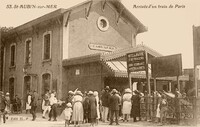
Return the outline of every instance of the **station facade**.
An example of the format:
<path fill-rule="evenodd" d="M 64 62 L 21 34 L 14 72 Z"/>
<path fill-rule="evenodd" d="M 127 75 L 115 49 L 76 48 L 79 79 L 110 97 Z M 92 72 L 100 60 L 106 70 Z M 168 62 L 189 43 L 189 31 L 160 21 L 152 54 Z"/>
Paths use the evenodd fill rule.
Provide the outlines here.
<path fill-rule="evenodd" d="M 35 90 L 42 96 L 46 90 L 56 90 L 58 99 L 63 99 L 66 97 L 68 90 L 74 90 L 77 88 L 82 91 L 95 90 L 100 91 L 107 85 L 112 88 L 116 88 L 121 91 L 125 88 L 129 87 L 128 81 L 126 59 L 126 54 L 131 52 L 142 51 L 147 52 L 150 65 L 150 58 L 162 56 L 161 54 L 144 45 L 136 45 L 136 35 L 147 31 L 146 27 L 131 13 L 127 10 L 121 2 L 117 0 L 112 0 L 108 1 L 102 0 L 94 1 L 90 0 L 68 9 L 59 9 L 15 28 L 9 31 L 9 33 L 2 37 L 2 43 L 4 43 L 3 56 L 5 57 L 5 61 L 3 61 L 3 85 L 2 89 L 6 92 L 9 92 L 12 98 L 17 94 L 25 103 L 28 91 Z M 142 91 L 146 90 L 145 80 L 146 78 L 144 72 L 137 72 L 132 74 L 131 72 L 132 82 L 136 82 L 136 88 Z M 175 80 L 172 78 L 161 78 L 156 81 L 159 81 L 157 89 L 162 89 L 171 90 L 170 82 Z M 180 80 L 185 81 L 189 79 L 183 76 Z"/>

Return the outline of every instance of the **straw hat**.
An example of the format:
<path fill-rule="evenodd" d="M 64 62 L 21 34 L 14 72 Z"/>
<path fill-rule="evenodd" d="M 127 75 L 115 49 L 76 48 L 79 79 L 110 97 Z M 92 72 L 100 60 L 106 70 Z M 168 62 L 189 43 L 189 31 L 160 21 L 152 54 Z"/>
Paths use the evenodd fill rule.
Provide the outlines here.
<path fill-rule="evenodd" d="M 131 89 L 127 88 L 126 90 L 125 88 L 125 93 L 131 93 L 132 92 Z"/>
<path fill-rule="evenodd" d="M 73 96 L 74 92 L 73 91 L 69 91 L 68 94 L 72 94 Z"/>
<path fill-rule="evenodd" d="M 95 95 L 93 96 L 98 96 L 98 92 L 96 91 L 95 90 L 93 94 Z"/>
<path fill-rule="evenodd" d="M 6 95 L 9 96 L 10 95 L 7 91 Z"/>
<path fill-rule="evenodd" d="M 93 95 L 94 93 L 91 91 L 88 92 L 89 95 Z"/>
<path fill-rule="evenodd" d="M 71 103 L 67 103 L 66 106 L 70 108 L 72 107 L 72 104 Z"/>
<path fill-rule="evenodd" d="M 106 85 L 105 90 L 110 90 L 109 86 L 107 86 Z"/>
<path fill-rule="evenodd" d="M 117 93 L 117 91 L 118 90 L 114 89 L 112 91 L 113 94 Z"/>
<path fill-rule="evenodd" d="M 74 94 L 82 96 L 84 95 L 80 92 L 82 91 L 76 91 L 76 93 Z"/>

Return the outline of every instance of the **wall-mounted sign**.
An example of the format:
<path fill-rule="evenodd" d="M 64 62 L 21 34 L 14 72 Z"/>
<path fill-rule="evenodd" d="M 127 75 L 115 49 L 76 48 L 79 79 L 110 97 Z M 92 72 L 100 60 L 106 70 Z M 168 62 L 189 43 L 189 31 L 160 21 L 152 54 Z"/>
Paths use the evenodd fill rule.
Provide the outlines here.
<path fill-rule="evenodd" d="M 100 44 L 94 44 L 92 43 L 87 46 L 92 50 L 96 50 L 107 51 L 111 52 L 116 50 L 117 48 L 113 46 L 106 45 Z"/>
<path fill-rule="evenodd" d="M 178 76 L 182 75 L 182 58 L 181 54 L 177 54 L 173 55 L 159 57 L 156 57 L 151 59 L 151 63 L 152 77 L 167 77 Z"/>
<path fill-rule="evenodd" d="M 146 56 L 145 51 L 140 51 L 136 52 L 127 54 L 127 66 L 128 72 L 144 71 L 146 70 Z"/>

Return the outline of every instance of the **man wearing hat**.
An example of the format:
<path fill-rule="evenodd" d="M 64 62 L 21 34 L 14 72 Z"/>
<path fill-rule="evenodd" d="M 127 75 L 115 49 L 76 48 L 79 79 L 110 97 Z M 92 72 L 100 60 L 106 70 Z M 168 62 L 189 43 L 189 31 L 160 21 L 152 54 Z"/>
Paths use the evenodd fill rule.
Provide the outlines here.
<path fill-rule="evenodd" d="M 35 89 L 34 92 L 31 97 L 31 105 L 30 103 L 31 107 L 31 113 L 33 118 L 32 121 L 35 121 L 36 117 L 36 111 L 38 103 L 39 96 L 37 92 L 36 91 Z"/>
<path fill-rule="evenodd" d="M 112 94 L 114 94 L 110 97 L 109 101 L 111 113 L 110 120 L 110 124 L 108 125 L 112 125 L 113 123 L 114 113 L 115 115 L 115 119 L 116 125 L 119 125 L 118 120 L 119 112 L 120 98 L 116 95 L 117 91 L 116 89 L 113 89 Z"/>
<path fill-rule="evenodd" d="M 109 86 L 106 86 L 105 90 L 102 94 L 101 98 L 103 111 L 102 116 L 103 123 L 104 122 L 108 121 L 107 120 L 108 113 L 109 109 L 109 96 L 110 96 L 109 91 L 109 89 L 110 91 Z"/>
<path fill-rule="evenodd" d="M 43 100 L 44 102 L 44 107 L 43 105 L 44 110 L 43 111 L 42 118 L 45 118 L 45 114 L 48 112 L 50 112 L 51 108 L 49 98 L 50 100 L 50 95 L 49 90 L 47 90 L 44 96 Z"/>

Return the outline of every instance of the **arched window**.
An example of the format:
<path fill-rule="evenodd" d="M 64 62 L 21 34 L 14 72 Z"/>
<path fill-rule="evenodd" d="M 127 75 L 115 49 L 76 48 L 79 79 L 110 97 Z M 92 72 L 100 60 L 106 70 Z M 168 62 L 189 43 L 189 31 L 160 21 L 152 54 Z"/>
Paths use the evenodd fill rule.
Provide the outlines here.
<path fill-rule="evenodd" d="M 25 99 L 27 95 L 30 91 L 31 89 L 31 76 L 25 76 L 24 79 L 24 95 Z"/>
<path fill-rule="evenodd" d="M 14 42 L 12 45 L 11 43 L 10 50 L 10 66 L 13 67 L 15 66 L 16 60 L 16 44 Z"/>
<path fill-rule="evenodd" d="M 42 93 L 43 95 L 46 91 L 50 90 L 50 86 L 51 76 L 49 73 L 46 73 L 42 75 Z"/>
<path fill-rule="evenodd" d="M 10 99 L 12 100 L 14 97 L 14 91 L 15 87 L 14 89 L 15 80 L 14 77 L 11 77 L 9 80 L 9 87 Z"/>
<path fill-rule="evenodd" d="M 31 59 L 32 45 L 32 40 L 33 39 L 30 38 L 26 39 L 25 44 L 25 64 L 27 65 L 31 64 Z"/>
<path fill-rule="evenodd" d="M 52 42 L 51 38 L 52 34 L 51 36 L 51 31 L 48 31 L 44 33 L 43 36 L 43 60 L 47 60 L 51 59 L 51 40 Z"/>

